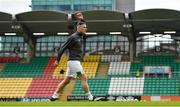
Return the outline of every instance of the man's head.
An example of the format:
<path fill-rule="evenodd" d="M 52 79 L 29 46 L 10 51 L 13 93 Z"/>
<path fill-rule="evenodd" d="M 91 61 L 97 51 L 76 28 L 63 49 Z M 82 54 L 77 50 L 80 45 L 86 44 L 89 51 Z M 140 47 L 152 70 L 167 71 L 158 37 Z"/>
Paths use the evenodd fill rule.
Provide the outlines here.
<path fill-rule="evenodd" d="M 82 12 L 79 11 L 74 14 L 76 20 L 83 20 L 84 18 Z"/>
<path fill-rule="evenodd" d="M 85 34 L 87 30 L 87 27 L 85 22 L 79 22 L 77 25 L 77 32 L 84 33 Z"/>

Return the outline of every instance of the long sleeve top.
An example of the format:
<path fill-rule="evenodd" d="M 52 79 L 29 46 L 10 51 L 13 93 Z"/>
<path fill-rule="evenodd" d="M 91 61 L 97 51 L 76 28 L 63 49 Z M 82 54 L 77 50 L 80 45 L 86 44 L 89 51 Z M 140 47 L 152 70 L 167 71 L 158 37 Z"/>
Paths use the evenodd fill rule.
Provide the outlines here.
<path fill-rule="evenodd" d="M 77 60 L 81 61 L 82 60 L 83 52 L 83 48 L 82 50 L 83 46 L 82 48 L 83 42 L 83 34 L 79 32 L 74 32 L 76 33 L 73 33 L 61 47 L 59 51 L 58 50 L 57 61 L 59 62 L 61 58 L 61 57 L 66 49 L 67 50 L 69 51 L 69 60 Z"/>

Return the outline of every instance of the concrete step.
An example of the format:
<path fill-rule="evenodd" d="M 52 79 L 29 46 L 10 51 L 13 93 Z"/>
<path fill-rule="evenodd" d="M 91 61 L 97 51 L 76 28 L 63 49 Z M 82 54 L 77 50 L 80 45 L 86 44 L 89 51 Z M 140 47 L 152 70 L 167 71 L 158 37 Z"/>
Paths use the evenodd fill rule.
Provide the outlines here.
<path fill-rule="evenodd" d="M 107 77 L 109 67 L 109 63 L 100 63 L 98 68 L 98 72 L 96 73 L 96 77 Z"/>

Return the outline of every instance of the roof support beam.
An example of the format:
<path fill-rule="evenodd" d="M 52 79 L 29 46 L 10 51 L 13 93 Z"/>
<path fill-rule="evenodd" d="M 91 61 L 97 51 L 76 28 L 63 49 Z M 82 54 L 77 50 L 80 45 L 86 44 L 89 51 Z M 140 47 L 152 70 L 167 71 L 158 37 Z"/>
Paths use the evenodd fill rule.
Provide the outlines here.
<path fill-rule="evenodd" d="M 28 29 L 24 23 L 20 23 L 20 24 L 22 27 L 22 36 L 24 37 L 24 41 L 28 44 L 27 50 L 28 48 L 27 53 L 28 56 L 27 57 L 27 62 L 28 62 L 35 56 L 36 48 L 36 38 L 33 37 L 33 33 Z M 20 18 L 17 16 L 16 15 L 17 20 L 21 20 L 21 18 Z"/>
<path fill-rule="evenodd" d="M 127 14 L 125 15 L 126 21 L 126 26 L 129 34 L 128 35 L 129 43 L 129 47 L 130 61 L 134 61 L 133 60 L 136 54 L 136 35 L 135 34 L 133 24 L 131 19 L 130 21 L 130 17 L 129 14 Z"/>

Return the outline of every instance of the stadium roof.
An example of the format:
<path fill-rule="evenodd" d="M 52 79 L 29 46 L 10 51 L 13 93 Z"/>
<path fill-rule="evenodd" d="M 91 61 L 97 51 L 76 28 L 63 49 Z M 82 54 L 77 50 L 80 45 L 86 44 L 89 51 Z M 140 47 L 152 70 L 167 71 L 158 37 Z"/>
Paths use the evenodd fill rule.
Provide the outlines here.
<path fill-rule="evenodd" d="M 117 12 L 115 11 L 100 10 L 96 10 L 94 11 L 87 11 L 83 12 L 83 14 L 87 22 L 88 28 L 88 32 L 97 32 L 97 34 L 109 34 L 111 32 L 121 32 L 122 35 L 127 35 L 127 30 L 124 26 L 126 22 L 125 21 L 125 17 L 124 13 Z"/>
<path fill-rule="evenodd" d="M 180 34 L 180 11 L 164 9 L 150 9 L 146 10 L 143 10 L 130 13 L 129 14 L 129 18 L 123 13 L 118 12 L 114 11 L 100 10 L 88 11 L 84 11 L 83 13 L 88 25 L 88 32 L 97 32 L 97 34 L 108 34 L 111 32 L 121 32 L 124 36 L 132 34 L 131 36 L 135 36 L 136 37 L 146 35 L 144 34 L 139 34 L 139 32 L 149 32 L 152 34 L 162 34 L 166 31 L 175 31 L 177 32 L 172 35 L 177 36 Z M 29 32 L 32 33 L 45 33 L 45 35 L 50 35 L 59 33 L 64 32 L 68 32 L 67 25 L 68 14 L 66 13 L 51 11 L 30 11 L 32 12 L 28 12 L 17 14 L 13 20 L 11 14 L 1 12 L 0 15 L 0 33 L 9 32 L 18 32 L 17 29 L 12 29 L 13 25 L 18 23 L 19 24 Z M 131 30 L 128 29 L 127 25 L 132 25 L 130 26 L 129 26 Z M 21 30 L 19 30 L 20 33 L 24 32 Z"/>
<path fill-rule="evenodd" d="M 67 32 L 67 24 L 68 14 L 60 12 L 48 11 L 30 11 L 32 12 L 27 12 L 19 14 L 16 15 L 17 21 L 18 21 L 22 24 L 21 25 L 25 27 L 26 29 L 27 30 L 32 33 L 38 33 L 53 34 L 53 33 L 55 34 L 59 32 Z"/>
<path fill-rule="evenodd" d="M 46 34 L 50 34 L 54 33 L 55 34 L 59 32 L 68 32 L 67 26 L 68 14 L 58 12 L 48 11 L 31 11 L 33 12 L 29 12 L 18 14 L 16 16 L 17 20 L 32 33 L 38 33 L 42 32 Z M 83 12 L 83 16 L 84 14 L 86 21 L 87 19 L 88 27 L 88 32 L 95 32 L 98 34 L 108 34 L 111 32 L 121 32 L 123 35 L 126 31 L 126 29 L 122 26 L 125 24 L 124 15 L 123 13 L 112 11 L 99 10 L 97 11 L 87 11 Z"/>
<path fill-rule="evenodd" d="M 12 28 L 12 15 L 7 13 L 1 12 L 0 13 L 0 34 L 8 32 L 14 32 L 14 30 Z"/>
<path fill-rule="evenodd" d="M 133 30 L 136 37 L 137 36 L 142 36 L 138 33 L 141 32 L 150 32 L 150 34 L 164 34 L 165 31 L 176 31 L 176 33 L 172 35 L 179 35 L 180 31 L 180 12 L 175 10 L 161 9 L 149 9 L 147 10 L 143 10 L 130 13 L 130 18 L 132 21 Z"/>

